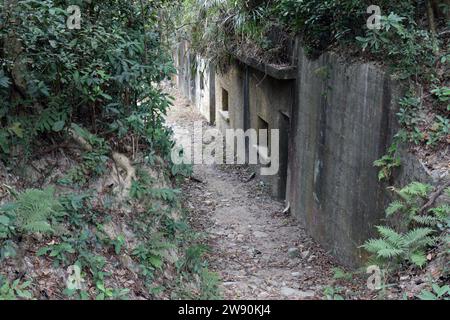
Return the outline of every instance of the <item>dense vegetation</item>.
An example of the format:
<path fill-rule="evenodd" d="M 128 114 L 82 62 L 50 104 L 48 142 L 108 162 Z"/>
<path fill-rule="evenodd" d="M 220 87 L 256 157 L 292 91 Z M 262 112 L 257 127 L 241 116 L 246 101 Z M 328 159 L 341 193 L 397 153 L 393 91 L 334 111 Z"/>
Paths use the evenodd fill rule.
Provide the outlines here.
<path fill-rule="evenodd" d="M 448 1 L 376 1 L 381 10 L 379 29 L 367 28 L 367 22 L 373 13 L 366 12 L 374 1 L 346 0 L 289 0 L 273 1 L 269 0 L 209 1 L 185 0 L 177 18 L 181 27 L 180 38 L 188 38 L 193 49 L 220 65 L 226 65 L 233 55 L 247 55 L 267 63 L 290 64 L 289 47 L 294 36 L 299 36 L 302 44 L 313 59 L 326 50 L 336 50 L 347 55 L 383 62 L 391 70 L 394 77 L 407 81 L 410 85 L 409 93 L 402 102 L 399 120 L 404 129 L 398 136 L 399 143 L 405 141 L 435 149 L 449 141 L 450 125 L 448 118 L 450 111 L 449 99 L 450 89 L 448 85 L 449 49 L 450 42 L 448 33 L 450 8 Z M 429 107 L 432 113 L 422 117 L 423 110 L 423 106 Z"/>
<path fill-rule="evenodd" d="M 157 20 L 157 10 L 162 1 L 146 2 L 141 6 L 138 1 L 98 1 L 90 3 L 78 1 L 82 11 L 82 26 L 80 30 L 69 30 L 66 26 L 68 15 L 66 9 L 73 1 L 48 1 L 9 1 L 1 4 L 0 37 L 1 41 L 0 70 L 1 103 L 0 108 L 0 143 L 3 160 L 24 159 L 23 155 L 30 156 L 34 147 L 45 148 L 45 142 L 57 141 L 65 134 L 65 129 L 75 123 L 88 127 L 95 134 L 100 133 L 103 138 L 117 137 L 121 139 L 133 139 L 149 147 L 162 149 L 167 148 L 161 123 L 161 116 L 168 105 L 168 100 L 155 84 L 166 77 L 173 71 L 167 55 L 161 46 Z M 152 127 L 143 125 L 152 122 Z"/>
<path fill-rule="evenodd" d="M 189 174 L 189 168 L 172 166 L 169 155 L 172 146 L 171 133 L 164 125 L 164 114 L 172 102 L 158 84 L 174 72 L 167 46 L 162 44 L 160 15 L 171 2 L 163 0 L 152 1 L 106 0 L 97 1 L 33 0 L 0 1 L 0 299 L 31 298 L 61 298 L 104 299 L 172 297 L 215 297 L 217 277 L 208 272 L 203 257 L 207 249 L 198 244 L 198 236 L 187 227 L 177 190 L 172 188 L 174 175 Z M 81 13 L 81 28 L 68 28 L 74 12 L 67 9 L 72 5 L 78 5 Z M 67 271 L 70 282 L 64 282 Z"/>
<path fill-rule="evenodd" d="M 198 235 L 190 230 L 183 215 L 178 192 L 169 179 L 189 174 L 189 168 L 173 166 L 169 157 L 172 144 L 170 130 L 164 127 L 163 117 L 171 101 L 158 84 L 174 72 L 169 53 L 170 42 L 186 37 L 194 50 L 224 67 L 235 54 L 250 55 L 268 63 L 290 64 L 289 48 L 295 35 L 313 59 L 326 50 L 338 50 L 356 58 L 377 60 L 391 70 L 393 75 L 409 85 L 408 94 L 400 101 L 399 122 L 402 127 L 388 155 L 374 163 L 380 168 L 380 180 L 389 181 L 392 171 L 402 163 L 397 155 L 398 144 L 407 142 L 431 153 L 450 143 L 449 34 L 449 1 L 425 1 L 380 0 L 381 22 L 379 29 L 367 29 L 369 0 L 185 0 L 175 7 L 172 0 L 100 0 L 96 1 L 68 0 L 2 0 L 0 4 L 0 169 L 6 172 L 0 183 L 0 299 L 73 297 L 86 299 L 141 298 L 168 297 L 217 298 L 217 277 L 209 272 L 203 257 L 207 249 L 199 243 Z M 387 209 L 388 218 L 395 217 L 402 222 L 394 227 L 378 226 L 380 238 L 368 241 L 364 246 L 377 262 L 392 272 L 404 267 L 426 268 L 430 249 L 437 256 L 448 259 L 449 205 L 426 205 L 430 197 L 449 192 L 446 187 L 435 191 L 431 186 L 415 183 L 393 192 L 400 198 Z M 439 285 L 449 279 L 448 266 L 433 286 L 433 292 L 423 291 L 422 298 L 442 298 L 450 295 L 450 288 Z M 69 5 L 79 5 L 82 16 L 81 29 L 68 29 Z M 59 272 L 72 269 L 75 287 L 61 285 Z M 50 273 L 47 289 L 36 283 L 34 277 L 46 278 Z M 110 173 L 119 176 L 119 186 L 110 187 Z M 11 175 L 20 177 L 13 188 L 5 177 Z M 143 284 L 137 288 L 130 284 L 135 274 Z M 173 249 L 181 250 L 178 259 L 173 259 Z M 61 162 L 66 164 L 58 173 L 54 170 Z M 58 164 L 51 164 L 46 157 L 58 160 Z M 165 271 L 173 271 L 175 276 L 168 276 Z"/>
<path fill-rule="evenodd" d="M 420 156 L 434 155 L 441 150 L 447 150 L 450 142 L 450 103 L 449 72 L 450 56 L 449 49 L 450 5 L 448 1 L 402 1 L 320 0 L 220 0 L 210 1 L 186 0 L 178 15 L 180 28 L 179 37 L 189 41 L 191 48 L 223 68 L 236 56 L 246 55 L 265 63 L 282 65 L 292 63 L 289 51 L 296 36 L 312 60 L 331 50 L 355 59 L 376 61 L 391 72 L 393 78 L 403 81 L 406 95 L 399 102 L 398 121 L 401 127 L 393 142 L 388 154 L 374 163 L 380 170 L 379 178 L 382 183 L 391 183 L 393 171 L 402 164 L 398 151 L 400 147 L 408 146 Z M 425 206 L 430 198 L 436 198 L 450 192 L 448 188 L 434 188 L 426 184 L 414 183 L 399 189 L 391 189 L 399 200 L 395 200 L 387 210 L 387 220 L 391 226 L 381 226 L 377 228 L 380 238 L 368 241 L 363 247 L 373 256 L 373 261 L 382 266 L 389 275 L 403 268 L 426 268 L 430 255 L 448 261 L 450 207 L 446 204 L 436 204 Z M 423 291 L 421 298 L 443 298 L 450 296 L 450 287 L 438 285 L 447 281 L 450 273 L 446 265 L 441 276 L 433 284 L 433 292 Z M 379 27 L 370 29 L 367 24 L 376 12 L 367 9 L 373 5 L 380 6 Z M 332 287 L 326 296 L 335 297 L 337 291 Z M 449 162 L 448 154 L 440 160 Z"/>

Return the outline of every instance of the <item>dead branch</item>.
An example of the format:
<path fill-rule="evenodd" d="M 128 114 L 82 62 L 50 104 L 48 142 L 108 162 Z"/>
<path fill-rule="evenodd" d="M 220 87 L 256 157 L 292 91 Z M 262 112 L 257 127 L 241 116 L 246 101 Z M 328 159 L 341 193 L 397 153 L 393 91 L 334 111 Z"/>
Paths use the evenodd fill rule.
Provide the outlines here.
<path fill-rule="evenodd" d="M 450 187 L 450 180 L 445 183 L 445 184 L 438 188 L 436 192 L 432 194 L 428 202 L 421 208 L 420 213 L 420 214 L 424 214 L 431 208 L 432 208 L 436 201 L 442 194 L 446 189 Z"/>

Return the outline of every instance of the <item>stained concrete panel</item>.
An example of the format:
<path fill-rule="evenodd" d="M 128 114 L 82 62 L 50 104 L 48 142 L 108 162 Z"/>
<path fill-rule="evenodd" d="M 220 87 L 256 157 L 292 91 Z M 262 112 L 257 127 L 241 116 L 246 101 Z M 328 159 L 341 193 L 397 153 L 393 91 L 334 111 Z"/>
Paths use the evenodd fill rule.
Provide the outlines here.
<path fill-rule="evenodd" d="M 195 92 L 196 97 L 195 102 L 196 106 L 199 111 L 207 120 L 210 124 L 214 124 L 216 118 L 215 103 L 216 105 L 215 96 L 215 73 L 214 66 L 210 64 L 207 60 L 197 56 L 196 60 L 197 60 Z"/>
<path fill-rule="evenodd" d="M 225 129 L 244 129 L 244 105 L 245 103 L 244 94 L 245 72 L 244 67 L 238 63 L 234 63 L 225 71 L 217 71 L 215 78 L 216 116 L 216 126 L 225 134 Z M 228 111 L 224 110 L 224 101 L 228 100 Z M 228 99 L 224 99 L 224 93 L 228 92 Z"/>
<path fill-rule="evenodd" d="M 252 68 L 248 68 L 249 72 L 248 81 L 249 95 L 249 106 L 250 128 L 259 129 L 259 123 L 261 119 L 268 123 L 268 130 L 279 130 L 280 134 L 279 148 L 280 160 L 279 158 L 280 168 L 278 174 L 271 176 L 261 176 L 260 178 L 267 182 L 270 187 L 272 196 L 284 200 L 286 195 L 287 166 L 288 158 L 288 146 L 290 119 L 291 110 L 294 104 L 295 97 L 294 93 L 295 85 L 295 81 L 291 80 L 282 80 L 276 79 L 262 72 Z"/>
<path fill-rule="evenodd" d="M 386 154 L 396 125 L 395 118 L 399 91 L 386 73 L 374 64 L 366 63 L 346 63 L 341 61 L 338 56 L 332 53 L 326 53 L 316 60 L 309 60 L 300 47 L 297 86 L 297 104 L 292 113 L 288 192 L 292 211 L 302 222 L 310 234 L 343 263 L 349 265 L 356 265 L 363 259 L 364 253 L 358 247 L 373 234 L 375 225 L 383 218 L 386 201 L 385 185 L 379 183 L 377 178 L 378 172 L 372 163 Z"/>

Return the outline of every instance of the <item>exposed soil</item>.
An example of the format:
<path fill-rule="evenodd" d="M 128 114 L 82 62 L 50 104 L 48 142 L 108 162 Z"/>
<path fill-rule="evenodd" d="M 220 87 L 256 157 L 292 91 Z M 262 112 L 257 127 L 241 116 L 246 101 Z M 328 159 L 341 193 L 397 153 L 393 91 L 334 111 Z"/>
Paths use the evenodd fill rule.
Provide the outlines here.
<path fill-rule="evenodd" d="M 204 232 L 211 250 L 209 255 L 210 269 L 218 273 L 223 281 L 221 287 L 224 299 L 324 299 L 324 289 L 330 286 L 342 286 L 342 295 L 348 298 L 370 298 L 372 293 L 365 291 L 365 280 L 356 278 L 351 282 L 342 283 L 333 278 L 334 272 L 333 268 L 337 267 L 330 256 L 308 236 L 295 219 L 288 214 L 283 213 L 284 204 L 270 198 L 261 182 L 253 178 L 250 169 L 238 166 L 194 165 L 194 179 L 187 180 L 183 185 L 183 191 L 185 204 L 190 213 L 190 223 L 197 231 Z M 175 88 L 169 88 L 168 92 L 175 97 L 174 105 L 168 113 L 167 122 L 176 132 L 181 129 L 192 130 L 194 121 L 202 121 L 202 117 L 190 103 Z M 209 125 L 203 121 L 203 125 L 206 129 Z"/>

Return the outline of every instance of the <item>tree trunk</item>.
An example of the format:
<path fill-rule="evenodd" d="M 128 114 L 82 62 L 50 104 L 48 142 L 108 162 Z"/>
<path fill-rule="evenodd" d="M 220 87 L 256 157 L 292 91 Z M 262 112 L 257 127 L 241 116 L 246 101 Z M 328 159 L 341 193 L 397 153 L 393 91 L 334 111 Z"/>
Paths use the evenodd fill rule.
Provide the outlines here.
<path fill-rule="evenodd" d="M 435 35 L 437 34 L 437 30 L 435 18 L 435 13 L 433 8 L 435 4 L 433 0 L 427 0 L 426 2 L 427 10 L 427 14 L 428 18 L 429 26 L 430 31 Z"/>

